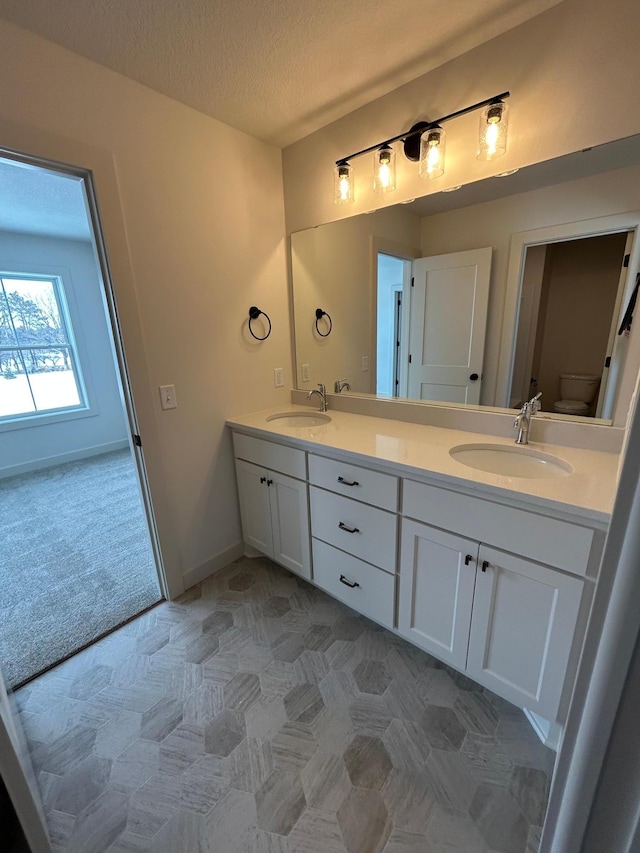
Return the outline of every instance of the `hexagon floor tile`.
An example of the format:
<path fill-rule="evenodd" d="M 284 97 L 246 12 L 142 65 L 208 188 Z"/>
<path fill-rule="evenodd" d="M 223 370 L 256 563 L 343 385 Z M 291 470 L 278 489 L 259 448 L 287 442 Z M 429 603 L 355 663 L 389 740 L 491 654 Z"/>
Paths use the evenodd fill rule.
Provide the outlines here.
<path fill-rule="evenodd" d="M 522 712 L 266 559 L 242 558 L 170 603 L 165 602 L 21 689 L 15 694 L 36 769 L 54 853 L 186 853 L 215 849 L 230 853 L 419 853 L 433 849 L 457 853 L 533 853 L 538 847 L 555 755 L 539 743 Z"/>

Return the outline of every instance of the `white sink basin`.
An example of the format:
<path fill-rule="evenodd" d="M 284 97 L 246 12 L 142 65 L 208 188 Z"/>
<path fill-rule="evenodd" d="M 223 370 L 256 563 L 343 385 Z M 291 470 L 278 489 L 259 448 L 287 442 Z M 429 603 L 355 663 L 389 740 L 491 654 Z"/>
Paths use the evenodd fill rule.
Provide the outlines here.
<path fill-rule="evenodd" d="M 284 426 L 299 427 L 311 427 L 331 422 L 331 417 L 325 414 L 314 411 L 305 412 L 301 411 L 295 411 L 272 414 L 265 419 L 269 422 L 277 420 L 282 421 Z"/>
<path fill-rule="evenodd" d="M 525 446 L 508 446 L 488 444 L 467 444 L 454 447 L 448 452 L 453 459 L 469 467 L 486 472 L 514 477 L 529 478 L 550 478 L 568 476 L 574 472 L 570 464 L 559 458 Z"/>

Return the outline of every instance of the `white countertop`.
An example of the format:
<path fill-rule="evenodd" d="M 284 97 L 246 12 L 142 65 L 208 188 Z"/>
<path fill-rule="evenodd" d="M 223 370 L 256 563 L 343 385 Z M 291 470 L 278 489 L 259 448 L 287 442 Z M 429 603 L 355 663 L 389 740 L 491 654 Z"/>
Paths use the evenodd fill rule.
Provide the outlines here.
<path fill-rule="evenodd" d="M 514 477 L 484 472 L 464 465 L 451 457 L 448 452 L 452 447 L 463 444 L 515 446 L 514 442 L 488 435 L 334 411 L 326 412 L 331 419 L 330 423 L 308 427 L 291 427 L 280 419 L 268 421 L 268 415 L 297 411 L 310 412 L 309 407 L 288 405 L 229 419 L 226 424 L 235 429 L 266 439 L 277 440 L 305 450 L 331 456 L 333 452 L 351 454 L 363 463 L 374 462 L 384 467 L 391 465 L 404 476 L 428 476 L 431 480 L 480 496 L 491 497 L 529 508 L 564 512 L 601 525 L 608 523 L 615 499 L 619 458 L 617 454 L 532 442 L 527 447 L 558 457 L 571 465 L 575 472 L 567 476 L 546 479 Z"/>

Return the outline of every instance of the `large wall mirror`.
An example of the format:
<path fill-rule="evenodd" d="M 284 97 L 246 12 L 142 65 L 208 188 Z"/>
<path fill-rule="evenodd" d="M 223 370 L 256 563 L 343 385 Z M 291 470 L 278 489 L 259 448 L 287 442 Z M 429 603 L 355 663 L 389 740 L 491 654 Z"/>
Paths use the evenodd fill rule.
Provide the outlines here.
<path fill-rule="evenodd" d="M 295 334 L 296 388 L 309 391 L 322 381 L 330 391 L 463 405 L 514 408 L 541 391 L 544 411 L 560 416 L 619 422 L 627 408 L 638 364 L 627 314 L 635 289 L 640 248 L 636 233 L 640 224 L 640 137 L 633 137 L 532 166 L 513 173 L 291 234 L 291 253 Z"/>

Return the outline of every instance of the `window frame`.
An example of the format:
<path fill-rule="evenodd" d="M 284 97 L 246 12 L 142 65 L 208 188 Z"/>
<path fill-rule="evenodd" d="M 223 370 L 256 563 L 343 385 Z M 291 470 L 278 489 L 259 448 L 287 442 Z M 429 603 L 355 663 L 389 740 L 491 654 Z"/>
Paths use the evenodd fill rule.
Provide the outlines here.
<path fill-rule="evenodd" d="M 12 415 L 0 416 L 0 433 L 8 430 L 46 425 L 93 416 L 99 413 L 88 366 L 89 362 L 83 336 L 79 314 L 75 301 L 71 273 L 69 269 L 50 265 L 45 266 L 34 263 L 7 270 L 0 268 L 0 279 L 26 280 L 51 282 L 67 341 L 59 346 L 69 350 L 77 390 L 81 401 L 78 405 L 23 413 Z M 29 350 L 35 348 L 18 344 L 11 351 Z"/>

